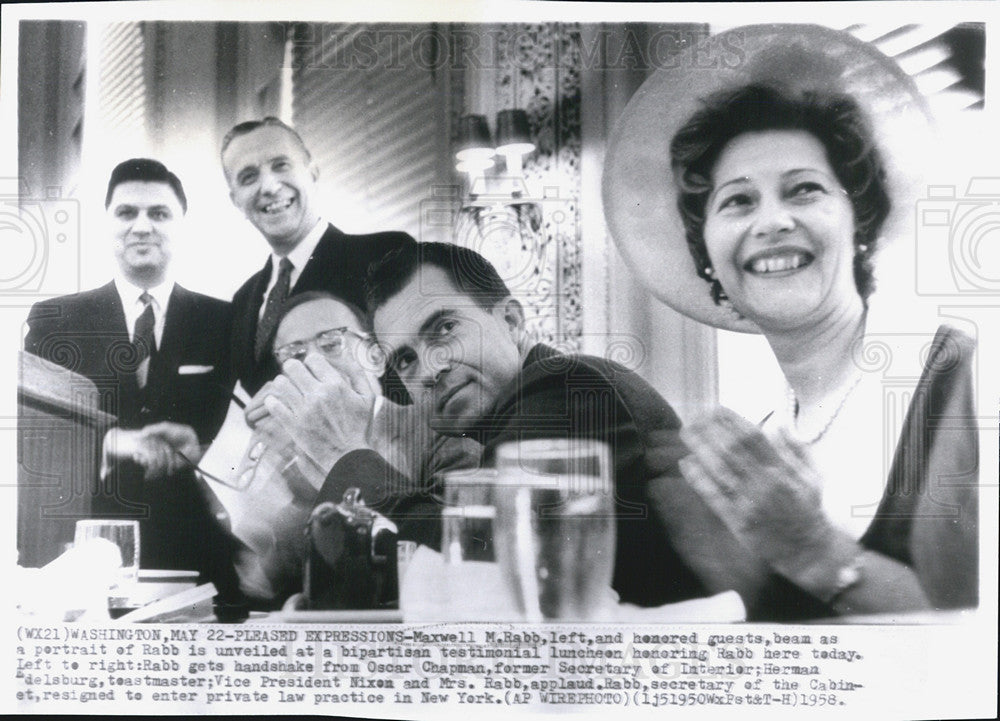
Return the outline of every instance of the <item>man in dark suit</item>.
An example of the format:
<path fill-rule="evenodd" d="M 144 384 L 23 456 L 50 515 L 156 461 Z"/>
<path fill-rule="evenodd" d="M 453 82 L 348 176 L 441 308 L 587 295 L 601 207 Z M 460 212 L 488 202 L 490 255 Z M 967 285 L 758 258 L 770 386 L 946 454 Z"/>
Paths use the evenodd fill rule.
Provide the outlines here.
<path fill-rule="evenodd" d="M 263 269 L 246 281 L 233 297 L 234 318 L 231 347 L 234 377 L 251 396 L 280 371 L 268 350 L 284 298 L 303 292 L 323 290 L 360 306 L 364 301 L 363 283 L 368 266 L 394 248 L 415 241 L 404 232 L 383 232 L 364 235 L 346 235 L 324 219 L 315 204 L 318 169 L 297 131 L 275 117 L 236 124 L 222 141 L 221 159 L 233 203 L 262 234 L 271 248 L 271 255 Z M 388 381 L 391 397 L 399 398 Z"/>
<path fill-rule="evenodd" d="M 208 443 L 218 430 L 229 393 L 227 339 L 231 316 L 228 302 L 186 290 L 168 276 L 172 237 L 186 214 L 187 202 L 180 180 L 159 161 L 133 158 L 118 165 L 111 174 L 105 202 L 118 271 L 112 281 L 99 288 L 34 304 L 29 314 L 25 350 L 92 379 L 101 394 L 101 409 L 116 416 L 119 424 L 104 441 L 111 468 L 105 489 L 93 503 L 93 514 L 139 517 L 142 568 L 198 570 L 222 587 L 236 579 L 216 541 L 214 521 L 185 458 L 198 461 L 201 446 Z"/>
<path fill-rule="evenodd" d="M 683 523 L 688 514 L 700 518 L 705 507 L 683 483 L 677 464 L 686 451 L 679 438 L 680 420 L 660 395 L 636 374 L 613 362 L 585 355 L 565 355 L 541 344 L 532 345 L 524 331 L 524 312 L 492 265 L 474 251 L 446 244 L 430 243 L 405 247 L 383 259 L 369 278 L 369 310 L 373 312 L 375 333 L 417 406 L 429 412 L 432 428 L 444 434 L 470 436 L 484 445 L 482 461 L 489 464 L 498 446 L 507 441 L 537 438 L 597 439 L 607 443 L 613 455 L 617 527 L 617 549 L 613 586 L 623 601 L 651 607 L 704 595 L 708 591 L 683 558 L 675 541 L 692 528 Z M 338 501 L 347 487 L 360 486 L 366 499 L 398 524 L 401 536 L 435 547 L 440 545 L 440 490 L 424 479 L 416 479 L 424 489 L 418 494 L 398 493 L 409 483 L 374 450 L 361 442 L 358 428 L 347 422 L 371 401 L 344 377 L 335 378 L 310 355 L 284 363 L 283 376 L 294 382 L 294 388 L 278 388 L 265 404 L 302 453 L 329 471 L 316 501 Z"/>

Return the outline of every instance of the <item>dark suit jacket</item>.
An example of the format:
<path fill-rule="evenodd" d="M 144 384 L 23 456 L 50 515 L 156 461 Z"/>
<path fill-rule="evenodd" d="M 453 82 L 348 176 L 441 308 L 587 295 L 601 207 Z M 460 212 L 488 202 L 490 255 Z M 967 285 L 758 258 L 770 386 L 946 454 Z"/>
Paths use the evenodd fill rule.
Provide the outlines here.
<path fill-rule="evenodd" d="M 161 342 L 150 363 L 146 388 L 140 390 L 135 375 L 137 364 L 131 347 L 122 303 L 113 282 L 99 288 L 38 303 L 29 312 L 25 350 L 90 378 L 101 392 L 102 409 L 117 416 L 122 428 L 138 428 L 164 420 L 191 425 L 203 443 L 210 441 L 220 426 L 229 393 L 227 340 L 231 318 L 229 303 L 175 286 L 169 301 Z M 192 472 L 180 473 L 158 484 L 144 483 L 141 471 L 126 463 L 118 466 L 92 504 L 94 516 L 131 517 L 140 520 L 141 565 L 145 568 L 199 570 L 223 591 L 236 585 L 235 574 L 228 560 L 228 544 L 223 539 Z"/>
<path fill-rule="evenodd" d="M 680 420 L 661 396 L 638 375 L 615 363 L 584 355 L 562 355 L 543 345 L 536 345 L 529 353 L 518 377 L 502 392 L 496 404 L 469 435 L 484 445 L 483 463 L 488 466 L 499 444 L 510 440 L 540 438 L 591 438 L 607 442 L 612 449 L 616 491 L 617 551 L 613 585 L 622 601 L 643 605 L 655 605 L 705 595 L 704 587 L 675 551 L 661 515 L 653 504 L 654 487 L 669 496 L 674 485 L 681 482 L 677 462 L 687 452 L 679 439 Z M 348 486 L 361 486 L 366 499 L 400 525 L 400 535 L 437 548 L 440 544 L 440 489 L 426 482 L 423 493 L 404 497 L 392 496 L 391 489 L 405 487 L 389 465 L 373 451 L 361 450 L 346 454 L 329 473 L 318 500 L 339 500 Z"/>
<path fill-rule="evenodd" d="M 364 283 L 368 266 L 392 250 L 406 243 L 416 242 L 404 232 L 385 232 L 363 235 L 346 235 L 330 224 L 291 290 L 291 295 L 308 291 L 327 291 L 365 308 Z M 233 298 L 234 319 L 231 340 L 232 367 L 234 380 L 239 380 L 248 393 L 254 394 L 280 370 L 268 353 L 258 364 L 254 355 L 255 335 L 265 291 L 272 272 L 270 257 L 263 269 L 252 276 L 238 289 Z"/>
<path fill-rule="evenodd" d="M 157 352 L 151 360 L 146 387 L 140 391 L 135 374 L 137 363 L 132 351 L 123 308 L 115 284 L 111 282 L 99 288 L 38 303 L 29 312 L 25 350 L 83 375 L 93 381 L 101 393 L 102 409 L 118 417 L 120 427 L 137 428 L 160 421 L 172 421 L 192 426 L 203 442 L 211 441 L 223 419 L 218 409 L 227 405 L 229 392 L 227 384 L 228 348 L 225 340 L 230 323 L 230 303 L 175 286 L 170 298 L 163 334 Z"/>

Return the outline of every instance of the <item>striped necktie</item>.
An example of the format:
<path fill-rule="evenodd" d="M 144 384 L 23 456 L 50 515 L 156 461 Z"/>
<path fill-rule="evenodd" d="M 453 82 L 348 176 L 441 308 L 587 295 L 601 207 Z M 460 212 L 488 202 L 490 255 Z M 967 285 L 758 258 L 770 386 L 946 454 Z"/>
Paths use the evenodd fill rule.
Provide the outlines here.
<path fill-rule="evenodd" d="M 283 304 L 289 293 L 290 287 L 290 279 L 293 265 L 287 257 L 280 260 L 279 267 L 279 273 L 275 284 L 268 295 L 263 314 L 258 324 L 255 340 L 255 357 L 259 362 L 268 348 L 276 329 L 277 320 Z"/>
<path fill-rule="evenodd" d="M 148 368 L 151 357 L 156 353 L 155 324 L 155 316 L 152 302 L 153 298 L 149 293 L 144 291 L 139 298 L 145 307 L 136 322 L 134 335 L 132 343 L 136 354 L 138 385 L 144 388 L 148 377 Z"/>

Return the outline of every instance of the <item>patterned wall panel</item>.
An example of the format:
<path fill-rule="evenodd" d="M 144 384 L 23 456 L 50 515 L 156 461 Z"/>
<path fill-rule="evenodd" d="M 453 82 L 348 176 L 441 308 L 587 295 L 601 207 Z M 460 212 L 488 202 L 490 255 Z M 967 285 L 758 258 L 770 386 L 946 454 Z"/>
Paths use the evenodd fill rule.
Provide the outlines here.
<path fill-rule="evenodd" d="M 457 232 L 457 241 L 474 247 L 492 260 L 525 307 L 529 331 L 538 339 L 566 350 L 579 351 L 582 331 L 579 202 L 580 192 L 581 123 L 580 110 L 580 33 L 578 24 L 549 23 L 528 25 L 505 24 L 491 30 L 489 37 L 500 40 L 490 44 L 496 73 L 483 73 L 492 80 L 496 110 L 518 108 L 527 111 L 531 137 L 538 149 L 524 160 L 524 173 L 530 204 L 467 214 Z"/>

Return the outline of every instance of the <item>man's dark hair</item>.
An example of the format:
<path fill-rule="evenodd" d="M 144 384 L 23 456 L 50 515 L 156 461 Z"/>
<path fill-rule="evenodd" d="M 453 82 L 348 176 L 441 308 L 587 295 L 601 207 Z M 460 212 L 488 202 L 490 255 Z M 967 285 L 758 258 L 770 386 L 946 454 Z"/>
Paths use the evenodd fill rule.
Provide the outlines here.
<path fill-rule="evenodd" d="M 700 276 L 712 285 L 712 297 L 717 303 L 725 297 L 724 291 L 710 272 L 710 262 L 703 234 L 706 204 L 712 190 L 712 172 L 719 157 L 729 142 L 743 133 L 776 130 L 803 130 L 815 137 L 824 148 L 827 159 L 839 182 L 848 194 L 855 215 L 855 237 L 854 280 L 860 296 L 866 300 L 874 288 L 872 259 L 880 230 L 891 208 L 883 163 L 867 120 L 857 102 L 849 96 L 829 93 L 809 92 L 793 94 L 765 85 L 748 85 L 732 90 L 723 90 L 705 99 L 702 107 L 676 132 L 670 147 L 672 169 L 678 188 L 677 204 L 685 227 L 687 243 Z"/>
<path fill-rule="evenodd" d="M 428 243 L 409 243 L 391 251 L 369 268 L 366 285 L 366 302 L 371 315 L 404 287 L 423 265 L 435 266 L 443 270 L 457 290 L 471 299 L 482 308 L 488 311 L 511 295 L 509 288 L 491 263 L 476 251 L 452 244 L 432 242 Z"/>
<path fill-rule="evenodd" d="M 293 309 L 310 302 L 320 300 L 332 300 L 346 307 L 352 314 L 358 322 L 362 330 L 368 333 L 373 332 L 369 315 L 357 305 L 328 291 L 314 290 L 297 294 L 290 297 L 283 303 L 275 325 L 276 329 Z"/>
<path fill-rule="evenodd" d="M 109 208 L 114 190 L 119 184 L 132 181 L 147 182 L 160 182 L 169 185 L 177 197 L 184 212 L 187 212 L 187 200 L 181 183 L 178 177 L 166 168 L 164 164 L 156 160 L 145 158 L 134 158 L 122 162 L 115 167 L 110 176 L 105 201 L 105 208 Z"/>
<path fill-rule="evenodd" d="M 261 119 L 242 122 L 236 125 L 224 136 L 221 147 L 220 156 L 224 154 L 231 142 L 237 137 L 248 134 L 259 128 L 267 126 L 280 127 L 290 134 L 303 152 L 307 161 L 311 160 L 311 154 L 300 136 L 296 130 L 275 116 L 267 116 Z"/>

